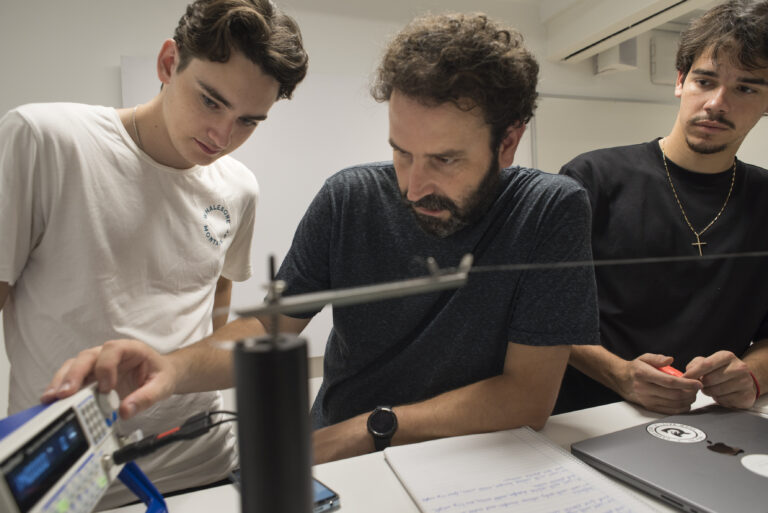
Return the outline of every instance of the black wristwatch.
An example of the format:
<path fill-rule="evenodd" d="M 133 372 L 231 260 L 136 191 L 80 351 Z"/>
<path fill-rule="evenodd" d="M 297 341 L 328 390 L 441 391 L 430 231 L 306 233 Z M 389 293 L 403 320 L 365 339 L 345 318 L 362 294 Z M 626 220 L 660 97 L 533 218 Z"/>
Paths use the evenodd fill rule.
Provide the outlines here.
<path fill-rule="evenodd" d="M 391 407 L 385 406 L 378 406 L 369 416 L 367 422 L 367 428 L 373 438 L 376 452 L 382 450 L 390 446 L 391 440 L 397 429 L 398 425 L 397 418 Z"/>

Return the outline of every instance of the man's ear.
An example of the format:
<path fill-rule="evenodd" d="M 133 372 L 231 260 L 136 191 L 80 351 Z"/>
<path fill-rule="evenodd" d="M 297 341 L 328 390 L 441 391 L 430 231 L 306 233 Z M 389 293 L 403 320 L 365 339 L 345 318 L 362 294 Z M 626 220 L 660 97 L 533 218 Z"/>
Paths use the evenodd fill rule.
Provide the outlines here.
<path fill-rule="evenodd" d="M 164 41 L 157 59 L 157 69 L 158 77 L 163 84 L 167 84 L 175 71 L 178 64 L 179 57 L 177 45 L 173 39 L 168 39 Z"/>
<path fill-rule="evenodd" d="M 506 168 L 512 165 L 515 153 L 526 129 L 527 125 L 521 122 L 516 125 L 513 125 L 508 127 L 505 132 L 499 147 L 499 162 L 502 168 Z"/>
<path fill-rule="evenodd" d="M 677 73 L 677 77 L 675 85 L 675 97 L 680 98 L 683 90 L 684 84 L 687 74 L 682 72 L 678 70 Z"/>

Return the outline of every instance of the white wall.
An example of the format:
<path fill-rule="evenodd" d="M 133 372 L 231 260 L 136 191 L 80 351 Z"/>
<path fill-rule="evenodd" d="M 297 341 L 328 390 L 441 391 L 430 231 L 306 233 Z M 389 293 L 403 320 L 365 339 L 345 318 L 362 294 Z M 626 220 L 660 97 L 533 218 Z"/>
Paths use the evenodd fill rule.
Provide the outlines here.
<path fill-rule="evenodd" d="M 0 418 L 6 417 L 8 402 L 7 391 L 9 375 L 9 365 L 5 351 L 4 338 L 2 327 L 2 321 L 3 317 L 0 311 L 0 347 L 3 347 L 0 351 Z"/>
<path fill-rule="evenodd" d="M 416 13 L 445 10 L 484 11 L 521 29 L 529 46 L 538 56 L 545 54 L 545 33 L 538 21 L 538 3 L 530 0 L 424 0 L 381 2 L 377 0 L 359 0 L 355 2 L 304 0 L 277 1 L 300 22 L 310 57 L 310 76 L 297 90 L 294 101 L 277 103 L 270 117 L 297 119 L 295 126 L 271 126 L 271 118 L 235 156 L 249 160 L 262 186 L 254 258 L 255 277 L 247 285 L 235 287 L 234 305 L 251 305 L 261 299 L 260 284 L 266 280 L 265 254 L 274 253 L 280 260 L 288 247 L 292 230 L 274 227 L 294 226 L 324 178 L 341 167 L 388 156 L 386 138 L 373 138 L 362 143 L 349 143 L 362 126 L 338 124 L 339 119 L 368 119 L 364 128 L 383 133 L 385 120 L 381 108 L 366 97 L 365 86 L 388 38 Z M 154 57 L 164 39 L 170 36 L 188 0 L 64 0 L 0 0 L 0 113 L 22 103 L 48 101 L 70 101 L 120 106 L 122 102 L 120 80 L 121 56 Z M 640 37 L 639 70 L 601 77 L 593 77 L 591 61 L 575 65 L 554 64 L 541 59 L 541 91 L 545 96 L 610 98 L 673 103 L 672 88 L 649 83 L 647 36 Z M 262 157 L 279 143 L 288 147 L 282 159 L 261 167 Z M 308 142 L 322 134 L 333 138 L 323 154 L 308 150 Z M 310 178 L 284 185 L 276 178 L 289 176 L 298 169 L 314 171 Z M 327 85 L 345 83 L 344 94 L 330 101 Z M 351 8 L 349 15 L 330 14 L 320 10 L 331 4 L 338 13 L 342 4 Z M 4 401 L 7 370 L 0 366 L 0 401 Z M 310 341 L 324 341 L 325 330 L 309 334 Z M 311 103 L 315 115 L 303 113 Z M 373 11 L 378 18 L 366 17 Z M 315 164 L 322 156 L 323 166 Z"/>

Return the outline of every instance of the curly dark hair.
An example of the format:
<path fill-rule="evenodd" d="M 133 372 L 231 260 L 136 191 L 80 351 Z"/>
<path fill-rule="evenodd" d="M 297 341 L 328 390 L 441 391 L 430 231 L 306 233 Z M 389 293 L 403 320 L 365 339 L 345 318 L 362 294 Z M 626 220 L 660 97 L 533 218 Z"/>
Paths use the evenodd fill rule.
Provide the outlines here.
<path fill-rule="evenodd" d="M 182 16 L 174 33 L 174 38 L 180 53 L 178 71 L 184 70 L 192 58 L 204 59 L 215 62 L 227 62 L 233 51 L 239 51 L 254 63 L 259 65 L 265 73 L 275 78 L 280 84 L 278 99 L 290 98 L 295 88 L 304 78 L 307 72 L 308 60 L 299 28 L 294 19 L 278 10 L 270 0 L 197 0 L 187 6 L 186 13 Z"/>
<path fill-rule="evenodd" d="M 373 97 L 380 102 L 388 101 L 394 89 L 427 105 L 439 105 L 449 101 L 466 111 L 480 106 L 486 121 L 490 126 L 492 150 L 497 149 L 508 127 L 528 123 L 536 106 L 537 93 L 536 89 L 539 66 L 533 56 L 523 45 L 523 37 L 516 29 L 499 25 L 482 13 L 433 15 L 417 18 L 396 35 L 387 48 L 371 89 Z"/>
<path fill-rule="evenodd" d="M 686 76 L 696 58 L 711 49 L 715 59 L 721 50 L 730 53 L 743 68 L 752 70 L 768 66 L 768 1 L 732 0 L 714 7 L 698 18 L 692 21 L 688 28 L 682 33 L 676 59 L 676 69 Z"/>

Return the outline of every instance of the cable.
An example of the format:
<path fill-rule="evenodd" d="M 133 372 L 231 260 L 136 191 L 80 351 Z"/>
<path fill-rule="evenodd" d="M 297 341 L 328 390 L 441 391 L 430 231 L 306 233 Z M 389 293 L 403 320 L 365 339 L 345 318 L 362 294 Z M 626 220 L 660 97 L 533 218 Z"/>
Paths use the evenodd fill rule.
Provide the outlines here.
<path fill-rule="evenodd" d="M 182 440 L 190 440 L 203 435 L 215 427 L 228 422 L 233 422 L 237 420 L 237 413 L 230 411 L 214 411 L 198 413 L 188 418 L 183 424 L 156 435 L 149 436 L 137 442 L 126 445 L 113 453 L 112 458 L 115 464 L 122 464 L 150 454 L 162 447 L 171 443 Z M 230 415 L 233 417 L 214 422 L 212 422 L 211 416 L 220 414 Z"/>
<path fill-rule="evenodd" d="M 209 415 L 220 414 L 228 414 L 233 416 L 236 418 L 238 414 L 234 411 L 226 410 L 217 410 L 209 412 Z"/>
<path fill-rule="evenodd" d="M 575 261 L 566 261 L 546 263 L 505 264 L 486 266 L 479 266 L 470 268 L 469 273 L 486 272 L 503 272 L 533 270 L 544 270 L 592 266 L 596 267 L 663 263 L 676 263 L 693 261 L 764 257 L 768 256 L 768 251 L 756 251 L 752 252 L 730 253 L 704 255 L 653 257 Z"/>

